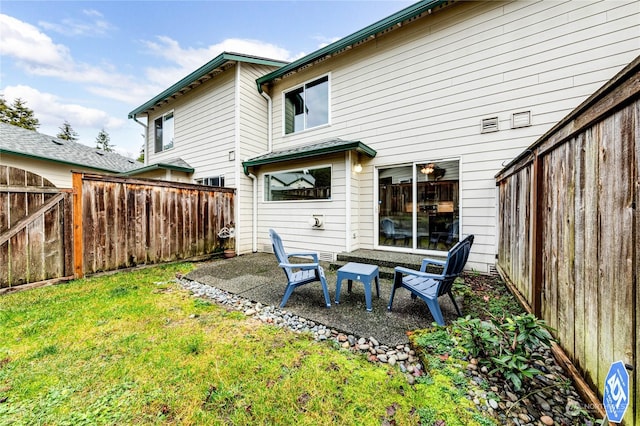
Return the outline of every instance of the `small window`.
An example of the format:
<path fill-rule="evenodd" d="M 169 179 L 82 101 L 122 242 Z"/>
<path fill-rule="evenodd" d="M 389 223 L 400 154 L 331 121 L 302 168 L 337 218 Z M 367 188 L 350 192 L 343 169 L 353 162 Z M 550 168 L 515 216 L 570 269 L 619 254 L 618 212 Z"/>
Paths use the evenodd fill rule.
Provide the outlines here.
<path fill-rule="evenodd" d="M 331 167 L 324 167 L 320 168 L 296 170 L 269 174 L 265 174 L 265 201 L 283 201 L 306 200 L 327 200 L 331 198 Z"/>
<path fill-rule="evenodd" d="M 293 133 L 323 125 L 328 124 L 329 120 L 329 80 L 328 75 L 314 81 L 307 83 L 300 87 L 285 93 L 284 96 L 285 100 L 284 127 L 285 134 Z"/>
<path fill-rule="evenodd" d="M 196 179 L 196 183 L 203 185 L 217 187 L 225 187 L 225 182 L 224 177 L 225 176 L 221 175 L 219 176 L 209 177 L 198 179 Z"/>
<path fill-rule="evenodd" d="M 169 149 L 173 147 L 174 137 L 174 113 L 172 111 L 156 119 L 154 123 L 155 136 L 155 152 L 161 152 Z"/>

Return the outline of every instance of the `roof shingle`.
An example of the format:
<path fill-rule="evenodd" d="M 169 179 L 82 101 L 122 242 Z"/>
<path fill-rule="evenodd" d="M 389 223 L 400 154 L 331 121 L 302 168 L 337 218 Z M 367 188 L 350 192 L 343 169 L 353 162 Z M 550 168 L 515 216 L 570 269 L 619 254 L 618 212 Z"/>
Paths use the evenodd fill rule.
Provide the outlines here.
<path fill-rule="evenodd" d="M 8 153 L 38 159 L 47 160 L 70 165 L 80 166 L 113 173 L 121 173 L 145 166 L 141 163 L 114 152 L 109 152 L 71 141 L 61 139 L 5 123 L 0 123 L 0 153 Z"/>

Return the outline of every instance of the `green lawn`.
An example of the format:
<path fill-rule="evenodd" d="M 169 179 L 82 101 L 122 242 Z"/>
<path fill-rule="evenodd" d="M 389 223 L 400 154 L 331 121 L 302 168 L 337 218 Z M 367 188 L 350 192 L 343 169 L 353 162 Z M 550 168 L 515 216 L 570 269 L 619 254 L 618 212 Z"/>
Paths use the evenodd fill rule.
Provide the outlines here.
<path fill-rule="evenodd" d="M 363 356 L 337 349 L 331 342 L 316 342 L 308 336 L 296 334 L 260 323 L 214 304 L 194 298 L 172 281 L 177 272 L 185 273 L 193 267 L 189 264 L 175 264 L 73 281 L 65 284 L 0 296 L 0 424 L 242 424 L 278 425 L 379 424 L 432 424 L 433 419 L 443 419 L 447 425 L 490 424 L 476 412 L 447 375 L 434 376 L 410 386 L 398 368 L 369 363 Z"/>

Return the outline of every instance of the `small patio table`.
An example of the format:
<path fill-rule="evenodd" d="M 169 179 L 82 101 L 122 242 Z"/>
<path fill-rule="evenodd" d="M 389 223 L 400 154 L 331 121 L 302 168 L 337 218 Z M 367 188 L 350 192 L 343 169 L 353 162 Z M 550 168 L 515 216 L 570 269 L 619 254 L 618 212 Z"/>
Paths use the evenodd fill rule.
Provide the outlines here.
<path fill-rule="evenodd" d="M 372 312 L 371 302 L 371 283 L 372 279 L 375 279 L 377 297 L 380 298 L 379 283 L 379 271 L 378 266 L 353 262 L 350 262 L 338 269 L 337 274 L 336 294 L 335 303 L 339 305 L 340 292 L 342 280 L 347 279 L 348 281 L 348 292 L 351 292 L 353 280 L 361 281 L 364 285 L 366 305 L 366 309 L 368 312 Z"/>

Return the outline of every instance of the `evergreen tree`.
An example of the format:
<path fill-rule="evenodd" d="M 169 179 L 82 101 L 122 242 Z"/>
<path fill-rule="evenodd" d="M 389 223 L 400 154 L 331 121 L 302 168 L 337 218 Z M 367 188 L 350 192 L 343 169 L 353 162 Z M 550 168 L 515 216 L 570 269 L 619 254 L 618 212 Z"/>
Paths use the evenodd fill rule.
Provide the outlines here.
<path fill-rule="evenodd" d="M 143 145 L 140 150 L 140 153 L 137 159 L 136 160 L 140 162 L 144 163 L 144 156 L 145 154 L 144 145 Z"/>
<path fill-rule="evenodd" d="M 96 148 L 101 149 L 107 152 L 112 152 L 114 146 L 110 144 L 110 137 L 108 133 L 108 131 L 107 133 L 103 127 L 96 138 Z"/>
<path fill-rule="evenodd" d="M 59 127 L 60 131 L 56 136 L 57 138 L 65 140 L 74 141 L 74 142 L 78 140 L 78 134 L 71 126 L 69 122 L 65 120 L 63 124 L 60 128 Z"/>
<path fill-rule="evenodd" d="M 0 94 L 0 122 L 8 123 L 10 124 L 11 117 L 10 110 L 9 106 L 7 105 L 3 95 Z"/>
<path fill-rule="evenodd" d="M 16 98 L 11 105 L 7 105 L 6 101 L 2 95 L 0 95 L 0 121 L 27 129 L 35 131 L 40 124 L 38 119 L 35 116 L 33 110 L 27 107 L 25 102 L 20 98 Z"/>

